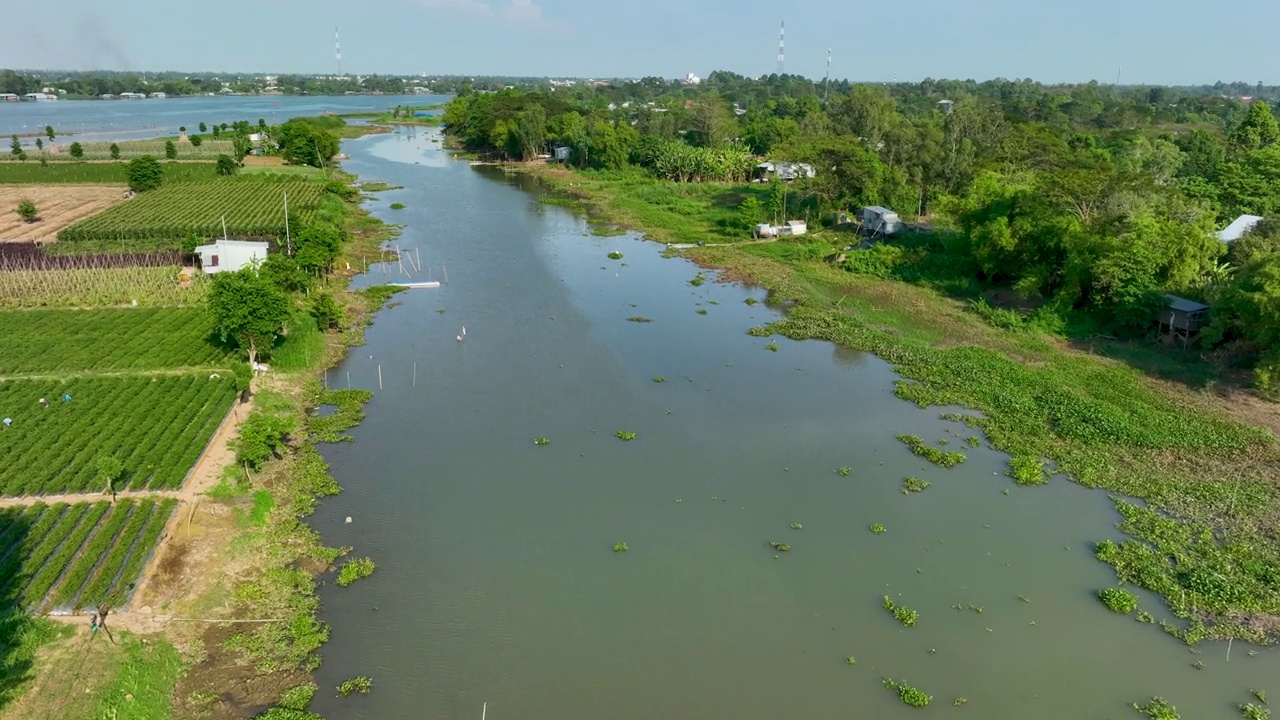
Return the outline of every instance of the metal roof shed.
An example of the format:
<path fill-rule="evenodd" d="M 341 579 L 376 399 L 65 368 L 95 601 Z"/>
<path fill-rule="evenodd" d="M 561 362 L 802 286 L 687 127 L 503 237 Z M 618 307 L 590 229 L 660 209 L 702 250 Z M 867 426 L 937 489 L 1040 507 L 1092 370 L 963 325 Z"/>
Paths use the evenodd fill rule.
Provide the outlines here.
<path fill-rule="evenodd" d="M 1214 234 L 1221 242 L 1230 243 L 1241 238 L 1246 233 L 1264 219 L 1260 216 L 1246 214 L 1238 217 L 1223 230 Z"/>

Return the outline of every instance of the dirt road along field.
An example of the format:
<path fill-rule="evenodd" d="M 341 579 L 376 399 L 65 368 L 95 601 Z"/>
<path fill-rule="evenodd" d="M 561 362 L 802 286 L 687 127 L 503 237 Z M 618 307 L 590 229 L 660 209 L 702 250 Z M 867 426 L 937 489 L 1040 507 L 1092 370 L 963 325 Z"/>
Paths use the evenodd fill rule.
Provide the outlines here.
<path fill-rule="evenodd" d="M 48 185 L 0 185 L 0 241 L 53 241 L 59 230 L 126 199 L 127 187 L 107 185 Z M 14 212 L 22 199 L 30 199 L 36 206 L 39 219 L 31 224 L 24 221 Z"/>

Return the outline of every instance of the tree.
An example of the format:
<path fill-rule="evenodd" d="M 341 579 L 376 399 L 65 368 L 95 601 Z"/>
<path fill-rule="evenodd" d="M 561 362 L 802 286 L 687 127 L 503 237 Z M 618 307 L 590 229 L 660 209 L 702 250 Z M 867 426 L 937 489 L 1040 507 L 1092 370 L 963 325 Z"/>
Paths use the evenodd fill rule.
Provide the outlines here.
<path fill-rule="evenodd" d="M 1276 253 L 1280 253 L 1280 220 L 1270 219 L 1263 219 L 1241 237 L 1230 243 L 1227 256 L 1228 262 L 1237 267 L 1242 267 L 1265 255 Z"/>
<path fill-rule="evenodd" d="M 78 142 L 73 142 L 70 146 L 69 151 L 72 158 L 78 160 L 83 158 L 84 152 L 82 145 Z"/>
<path fill-rule="evenodd" d="M 180 126 L 179 131 L 180 129 L 180 133 L 186 133 L 187 129 L 186 126 Z"/>
<path fill-rule="evenodd" d="M 267 127 L 267 124 L 264 118 L 259 118 L 257 122 L 258 129 L 266 131 Z"/>
<path fill-rule="evenodd" d="M 120 149 L 117 143 L 112 142 L 109 148 L 109 151 L 111 159 L 116 160 L 120 160 Z"/>
<path fill-rule="evenodd" d="M 276 134 L 282 157 L 291 164 L 321 167 L 339 151 L 339 141 L 336 135 L 302 119 L 295 118 L 282 124 Z"/>
<path fill-rule="evenodd" d="M 38 219 L 38 211 L 34 203 L 29 199 L 24 198 L 18 204 L 15 211 L 25 222 L 31 223 Z"/>
<path fill-rule="evenodd" d="M 1242 152 L 1250 152 L 1273 145 L 1280 141 L 1280 124 L 1272 113 L 1269 104 L 1257 99 L 1250 107 L 1246 117 L 1236 129 L 1230 134 L 1230 141 L 1235 148 Z"/>
<path fill-rule="evenodd" d="M 43 140 L 42 138 L 36 138 L 35 143 L 38 151 L 43 151 L 44 147 Z"/>
<path fill-rule="evenodd" d="M 1212 343 L 1228 340 L 1240 340 L 1252 345 L 1259 353 L 1255 369 L 1255 382 L 1263 392 L 1273 395 L 1280 393 L 1280 254 L 1273 253 L 1254 260 L 1240 269 L 1217 303 L 1213 306 L 1211 324 L 1205 331 L 1205 340 Z"/>
<path fill-rule="evenodd" d="M 220 154 L 217 158 L 215 169 L 216 173 L 221 176 L 232 176 L 238 171 L 238 165 L 234 159 L 230 156 L 225 154 Z"/>
<path fill-rule="evenodd" d="M 103 482 L 105 487 L 104 492 L 112 494 L 113 500 L 116 492 L 116 485 L 123 477 L 125 468 L 122 462 L 114 455 L 101 456 L 94 462 L 99 478 Z"/>
<path fill-rule="evenodd" d="M 175 143 L 171 140 L 167 140 L 165 144 L 165 155 L 166 159 L 172 160 L 177 158 L 177 149 Z"/>
<path fill-rule="evenodd" d="M 44 130 L 46 135 L 50 141 L 54 140 L 56 136 L 54 129 L 51 125 L 46 125 Z"/>
<path fill-rule="evenodd" d="M 319 293 L 314 297 L 311 312 L 321 330 L 338 328 L 343 322 L 345 317 L 342 309 L 329 293 Z"/>
<path fill-rule="evenodd" d="M 21 143 L 16 134 L 13 134 L 11 140 L 10 146 L 11 154 L 15 156 L 22 152 L 22 147 Z"/>
<path fill-rule="evenodd" d="M 200 135 L 192 135 L 188 138 L 190 142 L 193 147 L 198 147 L 202 144 L 203 140 Z"/>
<path fill-rule="evenodd" d="M 200 133 L 204 133 L 208 131 L 206 123 L 200 121 L 198 128 Z"/>
<path fill-rule="evenodd" d="M 221 132 L 221 128 L 215 124 L 212 129 L 212 133 L 215 139 L 218 138 Z"/>
<path fill-rule="evenodd" d="M 255 268 L 250 267 L 234 272 L 219 273 L 214 276 L 207 302 L 217 331 L 224 341 L 230 341 L 246 352 L 250 363 L 256 363 L 260 352 L 270 350 L 290 313 L 289 297 L 267 278 L 259 274 Z"/>
<path fill-rule="evenodd" d="M 133 160 L 128 163 L 126 172 L 130 188 L 136 192 L 142 192 L 160 187 L 163 181 L 164 175 L 162 167 L 156 158 L 150 155 L 144 155 Z"/>

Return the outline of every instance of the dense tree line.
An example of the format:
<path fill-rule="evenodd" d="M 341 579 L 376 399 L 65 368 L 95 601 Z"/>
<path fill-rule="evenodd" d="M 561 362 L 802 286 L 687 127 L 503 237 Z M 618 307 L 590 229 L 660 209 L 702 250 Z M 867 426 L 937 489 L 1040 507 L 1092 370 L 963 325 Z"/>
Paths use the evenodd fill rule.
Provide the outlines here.
<path fill-rule="evenodd" d="M 1059 328 L 1073 322 L 1107 334 L 1145 333 L 1168 292 L 1204 301 L 1215 309 L 1205 343 L 1257 361 L 1259 384 L 1280 386 L 1280 250 L 1275 223 L 1264 223 L 1229 250 L 1211 233 L 1243 213 L 1280 219 L 1280 123 L 1262 96 L 1276 93 L 1268 87 L 1167 88 L 1041 85 L 1030 81 L 926 81 L 914 84 L 879 85 L 815 82 L 787 75 L 753 79 L 717 72 L 697 86 L 650 79 L 607 86 L 464 92 L 445 110 L 446 131 L 469 150 L 522 161 L 565 147 L 574 166 L 611 171 L 642 167 L 659 181 L 742 181 L 760 159 L 811 163 L 817 175 L 791 184 L 789 213 L 828 223 L 839 213 L 865 205 L 886 205 L 909 217 L 920 215 L 956 232 L 932 235 L 929 244 L 876 250 L 881 269 L 906 277 L 986 288 L 1009 287 L 1041 308 L 1039 316 Z"/>

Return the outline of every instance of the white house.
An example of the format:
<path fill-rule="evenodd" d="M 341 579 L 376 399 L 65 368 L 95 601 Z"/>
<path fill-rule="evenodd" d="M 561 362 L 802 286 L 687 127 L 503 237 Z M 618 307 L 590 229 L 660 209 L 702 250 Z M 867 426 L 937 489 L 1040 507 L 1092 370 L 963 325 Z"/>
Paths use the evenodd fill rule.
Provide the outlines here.
<path fill-rule="evenodd" d="M 232 272 L 242 269 L 257 261 L 265 260 L 268 254 L 268 243 L 264 242 L 221 239 L 209 245 L 195 247 L 195 253 L 200 256 L 200 265 L 204 272 L 208 274 L 227 271 Z"/>
<path fill-rule="evenodd" d="M 1230 243 L 1241 238 L 1245 234 L 1254 228 L 1263 218 L 1259 216 L 1246 214 L 1240 216 L 1221 231 L 1216 232 L 1215 235 L 1219 240 L 1225 243 Z"/>
<path fill-rule="evenodd" d="M 777 234 L 780 236 L 797 236 L 807 234 L 807 222 L 796 220 L 789 220 L 777 228 Z"/>
<path fill-rule="evenodd" d="M 862 208 L 860 215 L 863 230 L 875 234 L 891 235 L 901 230 L 903 225 L 898 214 L 886 208 L 878 206 L 869 206 Z"/>

